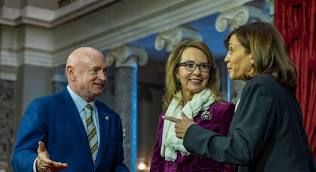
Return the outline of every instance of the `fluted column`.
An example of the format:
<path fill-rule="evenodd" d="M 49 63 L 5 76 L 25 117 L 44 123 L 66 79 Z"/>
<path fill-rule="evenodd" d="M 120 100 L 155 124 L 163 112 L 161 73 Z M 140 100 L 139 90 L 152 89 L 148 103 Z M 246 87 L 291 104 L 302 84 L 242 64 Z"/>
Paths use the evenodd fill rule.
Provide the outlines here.
<path fill-rule="evenodd" d="M 115 110 L 121 117 L 123 126 L 124 146 L 125 153 L 124 154 L 125 158 L 125 162 L 129 168 L 132 172 L 136 172 L 137 152 L 137 93 L 137 77 L 138 65 L 145 65 L 148 59 L 147 54 L 144 49 L 139 48 L 130 46 L 123 46 L 116 49 L 110 51 L 107 56 L 108 64 L 113 64 L 114 62 L 115 68 Z"/>
<path fill-rule="evenodd" d="M 199 32 L 190 28 L 182 27 L 178 27 L 176 28 L 162 32 L 157 36 L 155 42 L 155 46 L 156 50 L 162 50 L 165 48 L 166 51 L 169 52 L 178 44 L 182 41 L 185 40 L 202 40 L 202 37 Z"/>

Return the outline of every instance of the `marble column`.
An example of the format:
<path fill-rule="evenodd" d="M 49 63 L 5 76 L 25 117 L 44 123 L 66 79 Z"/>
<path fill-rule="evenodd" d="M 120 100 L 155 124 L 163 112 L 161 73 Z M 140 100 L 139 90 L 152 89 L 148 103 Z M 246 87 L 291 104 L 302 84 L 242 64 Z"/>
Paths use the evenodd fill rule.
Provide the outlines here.
<path fill-rule="evenodd" d="M 122 120 L 123 129 L 124 145 L 124 151 L 125 162 L 129 168 L 131 172 L 136 172 L 137 152 L 137 113 L 137 85 L 138 65 L 142 65 L 146 64 L 148 59 L 147 54 L 144 49 L 126 45 L 112 50 L 108 53 L 107 58 L 108 64 L 115 63 L 115 72 L 114 76 L 115 80 L 115 110 L 120 116 Z"/>
<path fill-rule="evenodd" d="M 15 115 L 16 103 L 15 105 L 16 97 L 16 81 L 6 80 L 2 80 L 4 79 L 0 78 L 0 90 L 2 90 L 0 94 L 0 110 L 1 108 L 0 115 L 0 171 L 9 172 L 10 162 L 11 156 L 11 152 L 13 148 L 14 139 L 15 123 Z"/>
<path fill-rule="evenodd" d="M 159 51 L 164 49 L 165 47 L 166 52 L 170 52 L 174 47 L 182 41 L 185 40 L 202 40 L 202 35 L 201 37 L 200 33 L 193 29 L 184 27 L 179 27 L 172 29 L 159 33 L 156 38 L 155 43 L 155 49 Z"/>
<path fill-rule="evenodd" d="M 21 106 L 17 107 L 18 113 L 21 117 L 28 105 L 32 100 L 38 97 L 44 96 L 48 95 L 52 93 L 52 82 L 51 84 L 52 69 L 49 67 L 36 66 L 32 65 L 24 64 L 25 65 L 21 65 L 18 69 L 17 82 L 17 95 L 18 99 L 16 104 Z"/>
<path fill-rule="evenodd" d="M 34 98 L 49 94 L 51 93 L 51 76 L 52 56 L 51 51 L 53 38 L 48 30 L 40 27 L 30 26 L 25 26 L 23 27 L 1 27 L 0 30 L 0 80 L 1 78 L 0 85 L 2 91 L 0 95 L 1 106 L 0 121 L 0 172 L 7 171 L 8 165 L 11 166 L 10 164 L 11 153 L 15 139 L 15 134 L 23 113 L 28 105 Z"/>

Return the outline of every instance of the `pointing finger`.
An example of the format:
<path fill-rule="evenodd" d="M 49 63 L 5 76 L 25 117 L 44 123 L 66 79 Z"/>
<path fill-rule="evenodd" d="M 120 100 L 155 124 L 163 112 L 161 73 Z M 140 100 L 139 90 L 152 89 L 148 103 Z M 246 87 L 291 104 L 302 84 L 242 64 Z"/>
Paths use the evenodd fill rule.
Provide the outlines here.
<path fill-rule="evenodd" d="M 178 122 L 180 119 L 174 117 L 168 116 L 163 116 L 162 118 L 166 120 L 168 120 L 172 122 Z"/>
<path fill-rule="evenodd" d="M 183 112 L 181 115 L 182 119 L 189 119 Z"/>

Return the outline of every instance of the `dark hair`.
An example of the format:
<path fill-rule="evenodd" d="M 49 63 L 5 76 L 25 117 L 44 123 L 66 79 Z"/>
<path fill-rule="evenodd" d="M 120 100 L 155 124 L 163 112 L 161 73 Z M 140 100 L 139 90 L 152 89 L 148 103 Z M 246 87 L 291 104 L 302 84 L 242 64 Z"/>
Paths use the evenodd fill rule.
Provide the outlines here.
<path fill-rule="evenodd" d="M 258 74 L 261 73 L 266 73 L 271 74 L 274 78 L 276 80 L 283 85 L 291 89 L 295 94 L 297 83 L 297 75 L 295 66 L 289 57 L 288 53 L 283 40 L 280 34 L 275 27 L 268 23 L 262 22 L 258 22 L 254 23 L 251 23 L 247 25 L 244 25 L 232 31 L 226 38 L 225 43 L 227 49 L 229 41 L 232 35 L 235 35 L 242 46 L 246 49 L 246 53 L 251 53 L 254 61 L 254 72 Z"/>
<path fill-rule="evenodd" d="M 165 72 L 165 93 L 163 97 L 163 111 L 165 111 L 168 107 L 172 99 L 175 95 L 181 88 L 182 87 L 177 84 L 176 72 L 181 59 L 182 54 L 185 49 L 190 47 L 197 48 L 203 52 L 206 56 L 208 62 L 211 66 L 209 73 L 209 79 L 206 88 L 208 88 L 212 91 L 215 96 L 215 99 L 218 100 L 220 99 L 219 84 L 217 77 L 217 73 L 215 61 L 214 57 L 206 44 L 200 41 L 192 40 L 186 40 L 177 45 L 172 51 L 169 55 L 166 65 Z"/>

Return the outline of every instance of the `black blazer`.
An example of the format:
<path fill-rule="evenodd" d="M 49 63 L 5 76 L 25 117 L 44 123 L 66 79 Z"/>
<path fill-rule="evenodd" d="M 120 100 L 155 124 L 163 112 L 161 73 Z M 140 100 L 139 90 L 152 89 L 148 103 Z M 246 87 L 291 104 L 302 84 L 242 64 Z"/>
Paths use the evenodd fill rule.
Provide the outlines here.
<path fill-rule="evenodd" d="M 273 79 L 271 75 L 265 74 L 261 74 L 247 81 L 243 89 L 239 105 L 238 105 L 229 130 L 228 136 L 220 136 L 218 133 L 203 129 L 196 125 L 189 127 L 184 138 L 184 145 L 189 151 L 197 153 L 203 156 L 209 157 L 219 161 L 235 164 L 239 172 L 312 172 L 314 171 L 312 154 L 308 145 L 305 131 L 302 124 L 302 113 L 299 105 L 293 93 Z"/>

